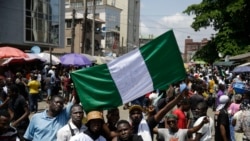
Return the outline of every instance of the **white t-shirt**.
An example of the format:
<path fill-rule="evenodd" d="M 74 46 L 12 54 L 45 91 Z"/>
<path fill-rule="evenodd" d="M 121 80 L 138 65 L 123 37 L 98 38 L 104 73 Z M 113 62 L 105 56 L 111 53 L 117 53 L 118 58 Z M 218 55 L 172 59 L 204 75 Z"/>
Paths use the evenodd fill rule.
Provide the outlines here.
<path fill-rule="evenodd" d="M 51 74 L 51 77 L 55 77 L 55 71 L 51 69 L 51 70 L 48 71 L 48 74 Z"/>
<path fill-rule="evenodd" d="M 67 123 L 66 125 L 57 131 L 57 141 L 69 141 L 72 136 L 69 125 Z M 73 124 L 71 120 L 70 119 L 69 123 L 71 127 L 71 128 L 73 131 L 75 135 L 83 132 L 83 131 L 87 130 L 87 127 L 85 125 L 81 125 L 83 126 L 79 129 Z"/>
<path fill-rule="evenodd" d="M 234 114 L 233 119 L 234 119 L 238 120 L 240 117 L 242 113 L 242 110 L 241 110 L 239 111 L 238 111 Z"/>
<path fill-rule="evenodd" d="M 209 118 L 209 122 L 203 125 L 203 126 L 196 132 L 202 134 L 202 136 L 200 140 L 201 141 L 211 141 L 212 139 L 212 133 L 214 126 L 214 121 L 210 116 Z M 193 126 L 194 127 L 199 125 L 203 120 L 205 116 L 201 116 L 203 117 L 198 118 L 195 122 Z M 196 134 L 194 132 L 193 137 L 194 139 Z"/>
<path fill-rule="evenodd" d="M 169 129 L 163 128 L 159 128 L 158 131 L 158 135 L 163 138 L 164 138 L 165 141 L 186 141 L 187 137 L 187 133 L 188 129 L 178 129 L 178 131 L 174 133 L 170 132 Z"/>

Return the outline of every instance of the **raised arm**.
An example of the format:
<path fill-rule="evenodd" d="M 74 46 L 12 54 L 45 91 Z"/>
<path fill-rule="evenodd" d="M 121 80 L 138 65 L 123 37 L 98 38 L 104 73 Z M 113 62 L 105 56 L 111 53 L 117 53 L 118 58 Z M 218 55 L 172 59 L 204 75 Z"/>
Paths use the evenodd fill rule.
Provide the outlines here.
<path fill-rule="evenodd" d="M 167 113 L 176 105 L 177 105 L 178 102 L 188 95 L 188 89 L 184 89 L 181 93 L 182 94 L 178 94 L 177 97 L 176 97 L 170 102 L 166 105 L 154 115 L 154 118 L 156 122 L 160 122 L 160 121 L 166 114 Z M 168 92 L 169 93 L 173 93 L 174 91 L 174 89 L 171 85 Z"/>
<path fill-rule="evenodd" d="M 201 123 L 198 125 L 192 128 L 188 129 L 187 134 L 190 135 L 193 133 L 198 132 L 196 131 L 200 130 L 201 127 L 205 124 L 209 122 L 209 119 L 206 117 L 204 117 Z"/>

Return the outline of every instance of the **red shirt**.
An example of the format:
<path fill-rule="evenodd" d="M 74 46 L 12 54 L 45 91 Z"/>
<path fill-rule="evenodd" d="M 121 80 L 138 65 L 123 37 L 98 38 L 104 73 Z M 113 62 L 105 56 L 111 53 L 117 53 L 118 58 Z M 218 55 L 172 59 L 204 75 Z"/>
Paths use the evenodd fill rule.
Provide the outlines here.
<path fill-rule="evenodd" d="M 173 114 L 175 114 L 178 118 L 177 125 L 179 129 L 187 129 L 187 119 L 185 113 L 179 109 L 175 109 L 173 112 Z"/>

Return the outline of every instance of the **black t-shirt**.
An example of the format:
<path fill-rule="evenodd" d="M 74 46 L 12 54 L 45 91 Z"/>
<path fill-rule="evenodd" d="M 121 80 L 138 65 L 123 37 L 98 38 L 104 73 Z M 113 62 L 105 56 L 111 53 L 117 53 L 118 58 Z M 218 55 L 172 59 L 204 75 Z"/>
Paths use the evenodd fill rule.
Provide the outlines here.
<path fill-rule="evenodd" d="M 9 102 L 9 107 L 14 113 L 14 117 L 13 119 L 14 121 L 18 119 L 25 113 L 25 109 L 27 106 L 27 104 L 23 96 L 22 95 L 19 95 L 15 98 L 11 98 L 11 100 Z M 29 118 L 25 119 L 25 120 L 21 122 L 21 124 L 25 124 L 25 127 L 29 122 Z"/>
<path fill-rule="evenodd" d="M 230 141 L 230 130 L 229 128 L 230 124 L 229 120 L 229 116 L 227 112 L 227 110 L 223 109 L 222 108 L 219 112 L 219 115 L 215 115 L 215 140 L 218 141 L 222 141 L 223 139 L 221 135 L 220 129 L 220 125 L 224 125 L 226 132 L 226 134 L 228 141 Z"/>
<path fill-rule="evenodd" d="M 4 101 L 7 97 L 7 95 L 3 89 L 4 88 L 0 87 L 0 99 L 3 103 Z"/>
<path fill-rule="evenodd" d="M 16 85 L 18 87 L 20 95 L 21 95 L 26 99 L 28 99 L 28 93 L 26 89 L 26 86 L 21 82 Z"/>
<path fill-rule="evenodd" d="M 6 132 L 5 130 L 5 135 L 1 135 L 0 133 L 0 141 L 16 141 L 17 139 L 18 137 L 19 139 L 16 129 L 12 128 L 8 128 Z"/>
<path fill-rule="evenodd" d="M 190 105 L 191 103 L 190 107 L 191 105 L 191 110 L 195 110 L 197 106 L 198 103 L 200 102 L 204 102 L 204 99 L 202 95 L 198 94 L 195 94 L 191 96 L 190 99 Z"/>

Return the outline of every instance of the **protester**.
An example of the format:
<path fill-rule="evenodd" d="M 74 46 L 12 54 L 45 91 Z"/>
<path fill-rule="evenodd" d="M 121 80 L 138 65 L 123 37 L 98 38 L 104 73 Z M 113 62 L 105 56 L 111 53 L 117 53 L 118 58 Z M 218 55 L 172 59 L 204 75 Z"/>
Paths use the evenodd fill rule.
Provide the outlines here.
<path fill-rule="evenodd" d="M 179 107 L 172 112 L 172 113 L 176 115 L 178 120 L 177 119 L 177 124 L 178 128 L 182 129 L 186 129 L 188 128 L 187 123 L 188 125 L 188 119 L 185 113 L 186 112 L 190 109 L 190 103 L 189 99 L 183 99 L 178 105 Z"/>
<path fill-rule="evenodd" d="M 229 128 L 230 124 L 229 119 L 229 115 L 227 109 L 230 103 L 229 97 L 226 95 L 222 95 L 219 100 L 219 104 L 216 110 L 217 112 L 215 114 L 215 140 L 218 141 L 229 141 L 231 140 L 230 135 L 230 130 Z"/>
<path fill-rule="evenodd" d="M 196 111 L 197 116 L 198 114 L 198 118 L 195 122 L 193 126 L 197 126 L 203 121 L 204 117 L 207 117 L 209 122 L 205 124 L 194 134 L 193 133 L 193 137 L 194 141 L 212 141 L 213 137 L 212 139 L 213 135 L 212 134 L 214 126 L 214 122 L 212 118 L 207 115 L 208 106 L 207 106 L 206 102 L 200 102 L 197 104 Z"/>
<path fill-rule="evenodd" d="M 214 80 L 212 75 L 207 76 L 209 77 L 208 86 L 208 91 L 212 100 L 211 99 L 211 104 L 214 111 L 216 107 L 215 102 L 215 96 L 216 90 L 215 89 L 216 85 L 215 87 L 216 83 L 215 85 L 215 80 Z"/>
<path fill-rule="evenodd" d="M 76 104 L 72 106 L 70 111 L 71 119 L 65 126 L 58 130 L 57 135 L 57 141 L 69 141 L 71 137 L 82 132 L 86 130 L 87 128 L 82 122 L 84 116 L 84 112 L 82 106 L 78 104 Z"/>
<path fill-rule="evenodd" d="M 44 91 L 46 91 L 47 95 L 46 101 L 48 102 L 51 98 L 52 89 L 51 80 L 51 73 L 49 73 L 45 76 L 47 77 L 44 77 L 43 81 L 44 85 L 44 89 L 43 87 Z"/>
<path fill-rule="evenodd" d="M 220 96 L 225 95 L 225 86 L 223 84 L 219 84 L 218 86 L 218 90 L 216 100 L 216 109 L 218 107 L 219 103 Z"/>
<path fill-rule="evenodd" d="M 182 84 L 180 87 L 180 93 L 175 99 L 170 102 L 157 112 L 156 113 L 155 115 L 151 116 L 150 116 L 145 120 L 143 117 L 143 108 L 139 105 L 134 105 L 130 107 L 129 112 L 129 118 L 130 118 L 133 130 L 133 134 L 141 135 L 144 141 L 152 141 L 153 139 L 153 129 L 165 115 L 168 112 L 181 100 L 188 95 L 188 90 L 186 84 Z M 168 88 L 171 89 L 175 89 L 172 87 Z M 172 93 L 174 91 L 168 91 Z"/>
<path fill-rule="evenodd" d="M 20 141 L 20 138 L 18 136 L 17 130 L 14 128 L 10 126 L 11 120 L 11 118 L 7 110 L 0 110 L 0 141 Z"/>
<path fill-rule="evenodd" d="M 27 84 L 27 79 L 23 77 L 21 73 L 19 72 L 17 72 L 16 75 L 17 79 L 16 77 L 15 83 L 17 86 L 19 90 L 19 92 L 25 99 L 26 100 L 28 101 L 29 96 L 28 91 L 26 86 Z"/>
<path fill-rule="evenodd" d="M 58 130 L 68 123 L 68 122 L 70 118 L 70 109 L 73 104 L 72 102 L 68 104 L 66 108 L 64 110 L 64 101 L 62 97 L 58 95 L 54 95 L 49 102 L 49 108 L 43 112 L 35 114 L 32 117 L 29 125 L 25 133 L 24 138 L 28 140 L 41 141 L 56 141 L 56 134 Z"/>
<path fill-rule="evenodd" d="M 32 112 L 36 113 L 38 110 L 38 106 L 39 90 L 41 85 L 39 81 L 37 81 L 37 76 L 33 74 L 31 76 L 31 81 L 29 81 L 27 85 L 29 89 L 29 100 L 30 112 Z"/>
<path fill-rule="evenodd" d="M 165 119 L 166 122 L 168 126 L 168 128 L 161 128 L 157 129 L 157 128 L 154 129 L 154 133 L 157 133 L 160 137 L 164 138 L 164 141 L 184 141 L 188 140 L 188 136 L 191 135 L 196 132 L 205 124 L 209 122 L 207 118 L 205 116 L 202 121 L 199 125 L 192 128 L 186 129 L 179 129 L 177 125 L 177 120 L 178 120 L 176 115 L 172 114 L 168 114 Z"/>
<path fill-rule="evenodd" d="M 230 122 L 230 129 L 231 141 L 236 141 L 235 138 L 234 134 L 235 136 L 234 125 L 233 127 L 232 122 L 234 114 L 240 110 L 240 104 L 242 99 L 242 95 L 240 94 L 236 94 L 234 97 L 234 102 L 231 103 L 228 109 L 229 116 Z"/>
<path fill-rule="evenodd" d="M 104 127 L 103 131 L 104 130 L 103 136 L 105 137 L 107 141 L 111 140 L 118 135 L 116 134 L 117 128 L 117 123 L 120 118 L 119 108 L 118 110 L 118 108 L 115 108 L 107 110 L 107 114 L 106 116 L 107 122 L 105 123 L 103 129 Z"/>
<path fill-rule="evenodd" d="M 18 87 L 14 84 L 13 84 L 8 87 L 8 95 L 10 99 L 8 107 L 9 111 L 11 115 L 11 126 L 15 127 L 17 130 L 21 138 L 24 135 L 25 131 L 29 124 L 29 116 L 30 112 L 27 104 L 25 98 L 21 95 L 19 94 Z"/>
<path fill-rule="evenodd" d="M 117 130 L 118 136 L 113 139 L 112 141 L 143 141 L 142 137 L 139 135 L 133 134 L 132 129 L 132 128 L 129 122 L 125 120 L 120 120 L 119 122 L 118 120 L 117 126 Z"/>
<path fill-rule="evenodd" d="M 87 121 L 86 126 L 88 127 L 87 130 L 81 133 L 74 136 L 69 140 L 71 141 L 106 141 L 106 139 L 102 136 L 101 135 L 103 124 L 104 124 L 103 113 L 99 111 L 92 111 L 87 114 Z"/>
<path fill-rule="evenodd" d="M 244 97 L 244 98 L 240 106 L 241 110 L 237 118 L 235 129 L 235 131 L 239 132 L 243 132 L 243 137 L 240 139 L 243 141 L 249 141 L 250 139 L 250 128 L 249 124 L 250 118 L 250 101 L 249 103 L 250 97 L 250 93 L 249 91 L 245 93 L 243 97 Z M 237 113 L 235 115 L 239 113 L 237 111 Z M 235 137 L 237 137 L 236 135 Z"/>
<path fill-rule="evenodd" d="M 7 89 L 5 77 L 1 76 L 0 77 L 0 88 L 1 86 L 3 90 L 6 94 L 7 93 Z"/>
<path fill-rule="evenodd" d="M 70 97 L 71 89 L 71 78 L 70 80 L 69 75 L 66 71 L 62 77 L 62 81 L 61 79 L 62 86 L 63 96 L 65 98 L 65 102 L 68 102 Z"/>
<path fill-rule="evenodd" d="M 234 114 L 234 116 L 232 118 L 232 123 L 231 123 L 234 128 L 234 136 L 236 141 L 244 139 L 243 138 L 243 133 L 242 128 L 243 127 L 239 128 L 240 127 L 238 123 L 238 126 L 236 126 L 237 122 L 240 122 L 241 124 L 240 118 L 242 118 L 241 115 L 244 109 L 245 110 L 246 110 L 248 106 L 247 107 L 247 103 L 242 103 L 240 106 L 240 110 Z"/>
<path fill-rule="evenodd" d="M 9 97 L 7 95 L 7 89 L 5 81 L 5 78 L 2 76 L 0 76 L 0 110 L 3 109 L 7 109 L 9 100 Z"/>

